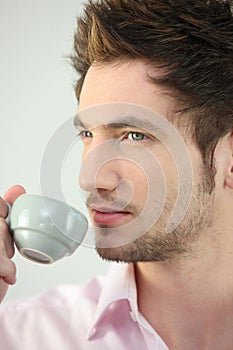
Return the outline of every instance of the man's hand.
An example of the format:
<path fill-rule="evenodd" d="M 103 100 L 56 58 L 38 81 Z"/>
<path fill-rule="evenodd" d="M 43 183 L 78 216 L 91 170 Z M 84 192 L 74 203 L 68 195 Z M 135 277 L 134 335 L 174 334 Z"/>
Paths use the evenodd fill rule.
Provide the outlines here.
<path fill-rule="evenodd" d="M 1 199 L 0 197 L 0 303 L 7 292 L 8 286 L 14 284 L 16 281 L 16 268 L 15 264 L 11 260 L 14 254 L 14 246 L 12 236 L 9 231 L 8 225 L 6 224 L 5 219 L 8 213 L 8 208 L 5 202 L 8 202 L 11 206 L 18 197 L 26 192 L 22 186 L 16 185 L 9 189 Z"/>

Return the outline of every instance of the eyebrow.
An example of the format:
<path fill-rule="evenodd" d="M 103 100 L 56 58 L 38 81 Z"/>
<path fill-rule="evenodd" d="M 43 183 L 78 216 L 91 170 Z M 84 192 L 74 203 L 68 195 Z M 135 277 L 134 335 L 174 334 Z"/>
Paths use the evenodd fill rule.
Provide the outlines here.
<path fill-rule="evenodd" d="M 123 118 L 119 118 L 116 122 L 104 123 L 101 125 L 96 125 L 97 128 L 97 126 L 103 130 L 117 129 L 130 128 L 128 127 L 135 128 L 139 128 L 152 131 L 153 132 L 158 132 L 164 134 L 164 130 L 163 130 L 148 120 L 143 120 L 137 117 L 133 116 L 126 116 Z M 86 126 L 82 120 L 80 119 L 80 115 L 76 114 L 74 118 L 74 127 L 82 129 L 80 128 L 87 129 L 91 127 Z M 96 126 L 94 126 L 90 128 L 94 128 Z"/>

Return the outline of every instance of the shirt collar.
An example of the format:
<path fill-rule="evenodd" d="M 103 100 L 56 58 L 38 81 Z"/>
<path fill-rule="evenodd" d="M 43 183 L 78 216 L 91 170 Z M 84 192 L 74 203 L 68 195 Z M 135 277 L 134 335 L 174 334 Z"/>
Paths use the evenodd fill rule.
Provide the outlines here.
<path fill-rule="evenodd" d="M 93 334 L 95 329 L 97 329 L 99 323 L 104 315 L 107 311 L 109 306 L 115 302 L 121 300 L 128 300 L 131 308 L 137 316 L 138 315 L 137 298 L 136 283 L 135 281 L 134 264 L 113 263 L 107 274 L 104 284 L 102 292 L 99 299 L 94 317 L 93 323 L 87 335 L 87 339 L 90 340 Z"/>

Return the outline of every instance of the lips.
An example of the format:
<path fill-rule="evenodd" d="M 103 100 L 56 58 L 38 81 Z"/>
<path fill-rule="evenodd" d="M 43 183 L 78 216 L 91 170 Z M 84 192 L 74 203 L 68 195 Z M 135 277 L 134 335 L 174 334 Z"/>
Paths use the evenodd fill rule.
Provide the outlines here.
<path fill-rule="evenodd" d="M 129 217 L 130 213 L 128 212 L 118 211 L 108 211 L 110 212 L 105 211 L 93 210 L 93 220 L 96 224 L 103 225 L 119 225 L 124 223 L 125 219 Z"/>
<path fill-rule="evenodd" d="M 122 201 L 114 199 L 115 200 L 108 200 L 97 197 L 92 194 L 87 199 L 86 204 L 91 216 L 92 220 L 96 225 L 119 226 L 123 225 L 130 219 L 131 213 L 128 209 L 128 205 Z"/>
<path fill-rule="evenodd" d="M 130 213 L 126 211 L 112 207 L 104 205 L 96 204 L 92 203 L 91 207 L 89 204 L 89 209 L 91 210 L 93 222 L 98 225 L 121 225 L 123 224 L 125 219 L 129 217 Z"/>

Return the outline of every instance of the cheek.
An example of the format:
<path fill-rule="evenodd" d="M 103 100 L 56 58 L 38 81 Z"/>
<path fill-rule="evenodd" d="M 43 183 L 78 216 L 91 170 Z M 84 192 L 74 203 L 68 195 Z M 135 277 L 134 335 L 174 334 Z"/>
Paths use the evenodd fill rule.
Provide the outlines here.
<path fill-rule="evenodd" d="M 144 207 L 146 203 L 152 203 L 155 201 L 161 203 L 166 196 L 169 191 L 169 187 L 172 185 L 176 188 L 176 184 L 177 182 L 173 180 L 176 176 L 176 171 L 175 166 L 171 167 L 167 166 L 170 160 L 166 159 L 164 163 L 160 162 L 159 167 L 157 162 L 156 168 L 147 164 L 145 159 L 145 167 L 140 166 L 133 164 L 129 162 L 123 167 L 121 167 L 121 171 L 120 178 L 125 180 L 131 185 L 132 193 L 132 203 L 140 207 Z M 170 174 L 173 172 L 175 174 Z"/>
<path fill-rule="evenodd" d="M 132 202 L 137 205 L 142 205 L 146 202 L 148 195 L 149 188 L 148 183 L 148 176 L 143 169 L 142 169 L 138 166 L 129 162 L 126 162 L 129 164 L 125 164 L 121 169 L 120 179 L 125 181 L 129 184 L 131 188 L 132 198 Z"/>
<path fill-rule="evenodd" d="M 169 154 L 167 156 L 162 159 L 164 160 L 161 160 L 161 166 L 163 170 L 165 179 L 166 181 L 166 188 L 167 194 L 169 197 L 169 193 L 177 194 L 178 192 L 180 179 L 177 171 L 177 168 L 174 163 L 174 162 Z"/>

